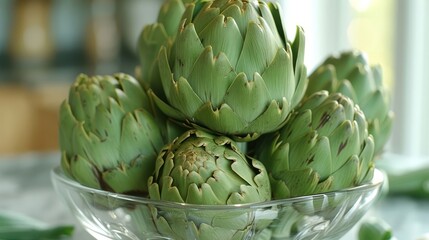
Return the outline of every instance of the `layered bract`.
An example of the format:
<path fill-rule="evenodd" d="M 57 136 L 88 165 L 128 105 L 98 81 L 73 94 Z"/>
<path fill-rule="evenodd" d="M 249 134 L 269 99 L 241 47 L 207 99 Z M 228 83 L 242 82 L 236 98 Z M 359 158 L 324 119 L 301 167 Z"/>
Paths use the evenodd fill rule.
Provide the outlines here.
<path fill-rule="evenodd" d="M 292 108 L 296 106 L 303 96 L 307 84 L 306 68 L 303 63 L 304 51 L 304 34 L 301 28 L 297 28 L 295 40 L 292 44 L 286 37 L 281 21 L 279 7 L 275 4 L 255 0 L 245 1 L 237 0 L 233 1 L 219 0 L 207 2 L 201 1 L 189 4 L 186 9 L 180 26 L 171 48 L 162 45 L 158 61 L 164 96 L 157 96 L 156 92 L 151 92 L 156 104 L 165 114 L 178 120 L 187 122 L 192 126 L 201 128 L 242 141 L 252 140 L 267 132 L 271 132 L 281 127 Z"/>
<path fill-rule="evenodd" d="M 258 141 L 255 156 L 265 165 L 270 176 L 274 198 L 279 199 L 313 194 L 344 189 L 362 184 L 372 178 L 374 169 L 373 157 L 374 151 L 374 144 L 372 136 L 368 135 L 367 126 L 364 114 L 351 99 L 338 93 L 330 94 L 326 91 L 321 91 L 313 94 L 302 102 L 282 129 L 274 133 L 266 135 Z"/>
<path fill-rule="evenodd" d="M 68 98 L 62 104 L 60 110 L 60 146 L 62 153 L 61 165 L 64 172 L 84 185 L 95 188 L 115 192 L 139 195 L 147 195 L 147 179 L 152 174 L 157 154 L 164 144 L 161 128 L 162 124 L 158 123 L 150 112 L 150 106 L 148 96 L 137 81 L 131 76 L 124 74 L 118 74 L 111 76 L 96 76 L 90 77 L 80 74 L 70 89 Z"/>

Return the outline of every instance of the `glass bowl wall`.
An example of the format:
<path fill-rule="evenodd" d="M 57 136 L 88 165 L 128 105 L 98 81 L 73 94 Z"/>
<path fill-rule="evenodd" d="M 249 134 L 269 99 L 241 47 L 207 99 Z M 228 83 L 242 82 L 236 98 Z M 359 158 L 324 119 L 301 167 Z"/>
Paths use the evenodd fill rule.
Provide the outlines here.
<path fill-rule="evenodd" d="M 57 192 L 68 206 L 72 213 L 89 233 L 97 239 L 173 239 L 178 240 L 201 239 L 255 239 L 259 240 L 280 239 L 327 239 L 331 240 L 338 239 L 351 229 L 367 211 L 380 194 L 384 178 L 382 173 L 376 169 L 373 180 L 365 185 L 334 192 L 252 204 L 220 206 L 215 206 L 184 204 L 152 200 L 145 198 L 129 196 L 85 187 L 64 175 L 59 166 L 52 171 L 52 181 Z"/>

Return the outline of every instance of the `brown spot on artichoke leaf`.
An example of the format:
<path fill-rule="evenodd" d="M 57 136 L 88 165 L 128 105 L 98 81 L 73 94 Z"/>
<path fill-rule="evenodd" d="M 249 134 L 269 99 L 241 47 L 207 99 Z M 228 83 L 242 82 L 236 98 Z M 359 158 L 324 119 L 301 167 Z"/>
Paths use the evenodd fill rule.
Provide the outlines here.
<path fill-rule="evenodd" d="M 180 67 L 184 67 L 185 64 L 184 64 L 183 60 L 179 59 L 178 58 L 178 63 Z"/>
<path fill-rule="evenodd" d="M 325 112 L 320 119 L 319 124 L 316 129 L 318 129 L 322 127 L 329 121 L 331 117 L 330 114 L 329 114 Z"/>
<path fill-rule="evenodd" d="M 306 159 L 306 163 L 309 164 L 310 164 L 315 161 L 314 160 L 315 155 L 314 154 L 310 156 L 310 157 Z"/>
<path fill-rule="evenodd" d="M 348 144 L 348 140 L 347 138 L 344 142 L 340 143 L 337 154 L 337 157 L 341 152 L 347 145 Z"/>

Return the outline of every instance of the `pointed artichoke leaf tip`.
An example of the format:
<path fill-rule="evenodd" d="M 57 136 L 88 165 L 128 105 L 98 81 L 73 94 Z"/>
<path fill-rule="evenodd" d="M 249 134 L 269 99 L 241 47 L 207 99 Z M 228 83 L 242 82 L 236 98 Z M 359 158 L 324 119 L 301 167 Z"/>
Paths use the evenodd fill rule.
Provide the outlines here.
<path fill-rule="evenodd" d="M 284 26 L 282 15 L 282 11 L 280 3 L 276 2 L 269 2 L 268 5 L 272 15 L 275 22 L 276 28 L 277 26 L 277 31 L 283 43 L 283 46 L 286 46 L 288 41 L 285 29 L 284 28 L 285 24 Z"/>
<path fill-rule="evenodd" d="M 300 26 L 296 26 L 296 32 L 294 41 L 292 43 L 293 59 L 294 67 L 295 71 L 299 71 L 299 70 L 303 65 L 304 67 L 304 62 L 305 42 L 305 34 L 303 28 Z"/>

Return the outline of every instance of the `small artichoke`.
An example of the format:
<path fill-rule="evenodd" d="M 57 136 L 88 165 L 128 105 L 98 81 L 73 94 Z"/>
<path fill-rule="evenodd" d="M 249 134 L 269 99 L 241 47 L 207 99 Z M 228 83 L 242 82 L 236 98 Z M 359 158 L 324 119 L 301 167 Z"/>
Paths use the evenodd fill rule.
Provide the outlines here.
<path fill-rule="evenodd" d="M 149 98 L 138 82 L 131 76 L 124 74 L 116 74 L 112 76 L 96 76 L 90 77 L 80 74 L 70 89 L 68 98 L 62 104 L 60 108 L 60 116 L 59 141 L 62 154 L 61 164 L 64 172 L 84 185 L 95 188 L 121 193 L 143 195 L 147 195 L 147 180 L 153 171 L 157 154 L 164 144 L 161 128 L 150 112 Z"/>
<path fill-rule="evenodd" d="M 294 43 L 289 42 L 283 29 L 278 5 L 255 0 L 217 0 L 205 2 L 189 3 L 171 49 L 162 45 L 158 61 L 165 101 L 154 92 L 152 94 L 158 107 L 167 115 L 178 120 L 187 122 L 191 125 L 215 132 L 221 135 L 226 135 L 240 141 L 250 141 L 265 133 L 279 129 L 284 123 L 292 108 L 296 106 L 304 95 L 307 81 L 306 68 L 303 62 L 305 41 L 303 30 L 298 27 Z"/>
<path fill-rule="evenodd" d="M 269 201 L 271 197 L 271 190 L 268 175 L 262 163 L 254 159 L 246 158 L 232 139 L 224 136 L 216 136 L 200 130 L 193 129 L 186 132 L 170 144 L 163 148 L 157 158 L 154 174 L 148 179 L 149 195 L 150 199 L 202 205 L 221 205 L 242 204 Z M 245 239 L 253 228 L 265 228 L 271 220 L 265 218 L 261 219 L 256 219 L 253 212 L 246 209 L 237 208 L 227 212 L 214 209 L 191 210 L 185 213 L 182 210 L 167 206 L 152 208 L 153 223 L 162 235 L 177 239 Z"/>
<path fill-rule="evenodd" d="M 321 91 L 315 93 L 303 101 L 291 115 L 284 127 L 277 132 L 266 135 L 257 141 L 257 145 L 261 147 L 255 149 L 255 157 L 264 163 L 269 173 L 272 186 L 273 198 L 286 198 L 338 190 L 359 185 L 371 179 L 373 174 L 374 166 L 373 160 L 374 144 L 372 136 L 368 135 L 367 126 L 364 114 L 351 99 L 338 93 L 330 94 L 326 91 Z"/>
<path fill-rule="evenodd" d="M 254 159 L 248 160 L 244 154 L 240 152 L 238 147 L 233 140 L 224 136 L 215 136 L 200 130 L 189 130 L 174 141 L 163 148 L 157 157 L 154 174 L 148 179 L 149 197 L 152 199 L 194 204 L 213 205 L 238 204 L 259 202 L 271 200 L 271 191 L 268 176 L 265 168 L 262 163 Z"/>
<path fill-rule="evenodd" d="M 385 144 L 388 140 L 391 132 L 392 126 L 393 113 L 390 109 L 390 98 L 388 89 L 383 85 L 381 69 L 380 65 L 372 66 L 371 67 L 365 54 L 359 51 L 347 51 L 336 57 L 328 57 L 309 77 L 309 82 L 306 94 L 308 96 L 320 90 L 326 90 L 330 92 L 339 92 L 351 98 L 355 104 L 358 104 L 364 113 L 368 123 L 368 131 L 373 136 L 375 144 L 375 154 L 381 153 Z"/>

